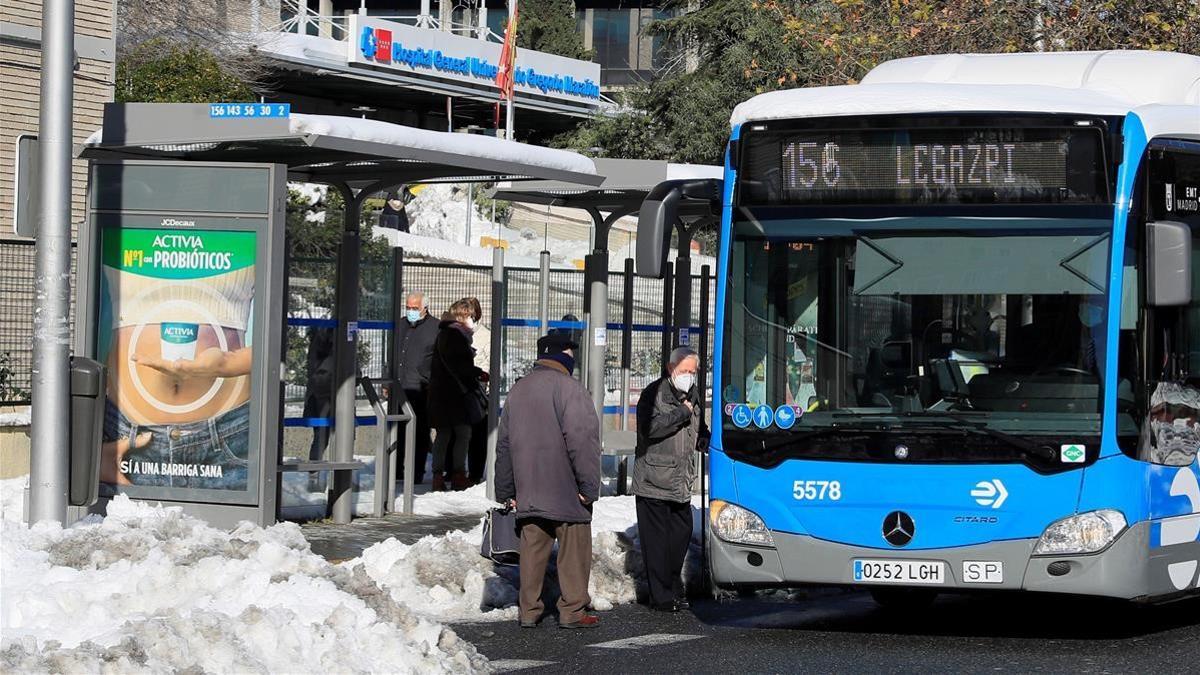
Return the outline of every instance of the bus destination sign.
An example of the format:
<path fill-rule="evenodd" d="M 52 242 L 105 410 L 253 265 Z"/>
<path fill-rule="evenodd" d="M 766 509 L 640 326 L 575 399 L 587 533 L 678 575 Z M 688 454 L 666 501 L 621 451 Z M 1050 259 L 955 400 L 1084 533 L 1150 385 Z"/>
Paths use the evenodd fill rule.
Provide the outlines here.
<path fill-rule="evenodd" d="M 918 203 L 1037 203 L 1092 202 L 1102 191 L 1104 170 L 1098 130 L 1037 128 L 997 129 L 944 128 L 934 129 L 835 130 L 790 133 L 776 138 L 779 157 L 778 200 L 795 204 Z"/>

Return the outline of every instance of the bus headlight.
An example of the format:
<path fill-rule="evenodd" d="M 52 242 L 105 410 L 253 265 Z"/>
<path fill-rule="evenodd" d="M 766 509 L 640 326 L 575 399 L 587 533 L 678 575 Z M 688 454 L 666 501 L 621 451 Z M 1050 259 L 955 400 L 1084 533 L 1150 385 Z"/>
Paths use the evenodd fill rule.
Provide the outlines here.
<path fill-rule="evenodd" d="M 774 546 L 773 537 L 762 519 L 754 513 L 737 505 L 719 500 L 712 500 L 709 507 L 709 517 L 712 530 L 715 535 L 726 542 L 764 546 Z"/>
<path fill-rule="evenodd" d="M 1058 555 L 1094 553 L 1107 547 L 1127 526 L 1126 520 L 1121 512 L 1109 508 L 1071 516 L 1053 523 L 1043 533 L 1033 551 L 1033 555 Z"/>

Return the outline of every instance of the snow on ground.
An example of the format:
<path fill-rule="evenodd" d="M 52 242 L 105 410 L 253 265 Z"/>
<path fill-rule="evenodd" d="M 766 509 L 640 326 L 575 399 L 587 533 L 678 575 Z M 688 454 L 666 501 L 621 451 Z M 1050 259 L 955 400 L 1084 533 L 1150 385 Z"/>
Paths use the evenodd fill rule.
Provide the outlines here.
<path fill-rule="evenodd" d="M 150 506 L 119 497 L 109 504 L 107 518 L 94 517 L 66 529 L 48 522 L 31 527 L 12 521 L 6 507 L 0 558 L 5 591 L 0 602 L 0 670 L 8 672 L 153 672 L 188 670 L 208 672 L 296 672 L 298 667 L 315 672 L 468 672 L 488 669 L 486 661 L 472 646 L 435 621 L 418 616 L 384 592 L 359 568 L 332 565 L 312 553 L 297 524 L 285 523 L 264 529 L 245 523 L 230 532 L 218 531 L 172 507 Z"/>
<path fill-rule="evenodd" d="M 69 528 L 43 523 L 30 528 L 22 523 L 21 493 L 28 479 L 24 477 L 0 481 L 3 536 L 0 565 L 4 586 L 0 607 L 0 670 L 8 672 L 155 671 L 175 670 L 296 672 L 297 663 L 312 671 L 462 672 L 488 669 L 487 661 L 440 622 L 510 620 L 516 617 L 518 569 L 495 565 L 479 555 L 483 526 L 426 537 L 409 546 L 392 538 L 368 548 L 361 557 L 334 565 L 311 553 L 298 525 L 286 522 L 264 529 L 245 523 L 230 532 L 216 530 L 174 508 L 135 503 L 121 496 L 110 504 L 107 518 L 93 517 Z M 603 497 L 594 506 L 591 591 L 593 607 L 601 612 L 645 594 L 633 496 Z M 482 514 L 492 506 L 482 485 L 463 492 L 418 495 L 413 510 L 420 515 Z M 694 537 L 685 578 L 698 580 L 699 545 Z M 546 585 L 549 608 L 558 592 L 552 559 Z M 307 490 L 307 473 L 303 487 L 286 473 L 285 496 Z"/>
<path fill-rule="evenodd" d="M 451 532 L 441 536 L 429 536 L 409 546 L 392 538 L 371 547 L 357 560 L 345 565 L 362 565 L 368 575 L 391 593 L 393 598 L 411 607 L 419 614 L 447 621 L 494 621 L 515 619 L 517 614 L 518 568 L 495 565 L 479 556 L 482 533 L 481 525 L 467 531 Z M 635 504 L 633 496 L 602 497 L 595 505 L 592 526 L 593 543 L 591 575 L 589 585 L 593 608 L 600 611 L 612 609 L 614 605 L 633 603 L 645 592 L 644 572 L 637 534 Z M 699 585 L 699 510 L 694 508 L 693 540 L 684 577 L 691 588 Z M 558 591 L 553 559 L 546 584 L 550 597 L 557 597 Z"/>
<path fill-rule="evenodd" d="M 285 472 L 281 474 L 282 488 L 281 515 L 292 520 L 309 520 L 325 518 L 327 498 L 323 488 L 326 472 L 320 472 L 314 481 L 307 472 Z M 429 492 L 429 483 L 415 485 L 413 514 L 427 516 L 454 516 L 477 515 L 481 517 L 494 503 L 487 499 L 485 485 L 479 485 L 460 492 Z M 354 512 L 356 516 L 371 516 L 374 508 L 375 489 L 374 472 L 374 457 L 356 455 L 355 460 L 362 462 L 365 467 L 355 473 L 352 487 L 354 494 Z M 392 512 L 403 513 L 403 482 L 398 480 Z"/>
<path fill-rule="evenodd" d="M 28 406 L 21 406 L 12 411 L 0 413 L 0 427 L 12 427 L 29 426 L 31 422 L 31 408 Z"/>

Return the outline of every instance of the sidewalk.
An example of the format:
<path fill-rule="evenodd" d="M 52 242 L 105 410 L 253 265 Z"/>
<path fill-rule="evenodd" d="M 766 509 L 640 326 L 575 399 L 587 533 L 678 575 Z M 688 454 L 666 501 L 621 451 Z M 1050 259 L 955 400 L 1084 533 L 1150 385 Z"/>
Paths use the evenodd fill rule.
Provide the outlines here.
<path fill-rule="evenodd" d="M 377 543 L 393 537 L 404 544 L 411 544 L 428 535 L 438 535 L 455 530 L 469 530 L 478 525 L 482 519 L 482 514 L 474 515 L 429 516 L 398 514 L 390 514 L 380 518 L 357 518 L 347 525 L 336 525 L 329 521 L 317 521 L 301 524 L 302 533 L 310 543 L 313 552 L 334 563 L 358 557 L 364 550 Z"/>

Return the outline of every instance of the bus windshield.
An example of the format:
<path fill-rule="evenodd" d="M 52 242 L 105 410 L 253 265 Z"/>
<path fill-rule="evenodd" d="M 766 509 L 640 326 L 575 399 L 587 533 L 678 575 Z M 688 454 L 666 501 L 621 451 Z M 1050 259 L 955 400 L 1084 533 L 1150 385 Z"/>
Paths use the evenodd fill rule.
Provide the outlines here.
<path fill-rule="evenodd" d="M 907 461 L 1022 459 L 1019 443 L 1003 443 L 1003 438 L 1029 439 L 1054 448 L 1070 443 L 1098 443 L 1104 363 L 1106 345 L 1105 299 L 1110 241 L 1105 220 L 993 218 L 890 218 L 867 220 L 771 218 L 772 209 L 735 208 L 727 291 L 721 387 L 723 402 L 751 408 L 791 406 L 799 419 L 785 429 L 724 417 L 726 445 L 734 454 L 872 459 L 892 457 L 897 446 L 905 445 Z M 964 444 L 962 426 L 931 423 L 948 418 L 1003 433 L 973 436 Z M 797 441 L 772 444 L 763 440 L 782 435 Z M 812 432 L 837 428 L 837 435 Z M 787 449 L 764 453 L 772 445 Z"/>

